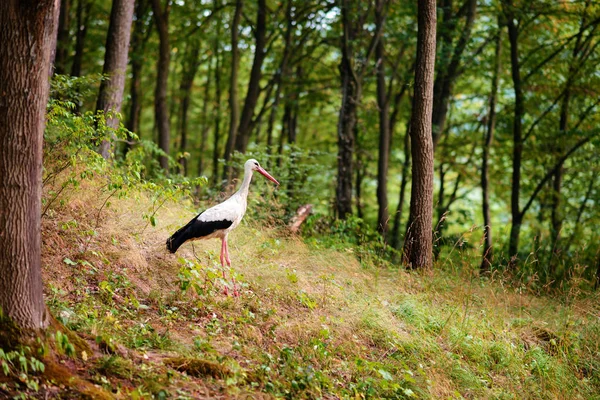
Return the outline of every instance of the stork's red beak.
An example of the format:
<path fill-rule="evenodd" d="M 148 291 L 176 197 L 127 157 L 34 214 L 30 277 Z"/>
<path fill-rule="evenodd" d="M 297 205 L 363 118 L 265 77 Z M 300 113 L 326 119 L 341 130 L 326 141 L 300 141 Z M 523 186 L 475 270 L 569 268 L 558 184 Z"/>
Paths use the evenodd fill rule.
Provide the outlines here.
<path fill-rule="evenodd" d="M 265 170 L 261 167 L 259 166 L 256 170 L 268 179 L 273 182 L 277 185 L 279 185 L 279 182 L 274 178 Z"/>

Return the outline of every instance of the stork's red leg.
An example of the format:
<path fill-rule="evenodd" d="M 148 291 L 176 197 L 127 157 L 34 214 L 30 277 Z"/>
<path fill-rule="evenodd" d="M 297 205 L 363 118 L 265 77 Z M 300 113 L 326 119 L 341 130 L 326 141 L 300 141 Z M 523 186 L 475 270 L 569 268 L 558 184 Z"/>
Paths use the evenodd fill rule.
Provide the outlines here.
<path fill-rule="evenodd" d="M 226 261 L 228 266 L 231 267 L 231 261 L 229 256 L 227 238 L 226 236 L 224 240 L 225 255 Z M 233 273 L 231 274 L 232 278 L 232 279 L 234 294 L 236 297 L 240 294 L 236 283 L 234 274 Z"/>
<path fill-rule="evenodd" d="M 227 249 L 226 240 L 224 237 L 222 240 L 221 252 L 220 255 L 220 260 L 221 262 L 223 279 L 226 280 L 225 263 L 225 258 L 227 253 Z M 227 285 L 225 285 L 224 290 L 224 294 L 228 296 L 228 290 Z"/>

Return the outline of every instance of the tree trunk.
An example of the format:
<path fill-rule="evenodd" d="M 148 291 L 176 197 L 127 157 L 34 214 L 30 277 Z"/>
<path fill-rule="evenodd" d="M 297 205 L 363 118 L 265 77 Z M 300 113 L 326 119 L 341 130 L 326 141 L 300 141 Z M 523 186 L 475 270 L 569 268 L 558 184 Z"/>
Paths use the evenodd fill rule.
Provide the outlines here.
<path fill-rule="evenodd" d="M 217 22 L 216 34 L 214 42 L 215 68 L 214 74 L 215 80 L 215 110 L 213 144 L 213 157 L 212 164 L 213 162 L 212 174 L 213 172 L 212 180 L 213 186 L 216 186 L 218 182 L 219 170 L 218 172 L 219 150 L 221 119 L 221 57 L 220 45 L 221 25 L 221 18 Z"/>
<path fill-rule="evenodd" d="M 432 266 L 432 224 L 433 202 L 433 155 L 432 122 L 433 91 L 436 44 L 436 0 L 423 0 L 418 2 L 418 23 L 417 54 L 415 68 L 415 81 L 411 127 L 412 179 L 410 214 L 404 246 L 404 262 L 411 268 L 428 268 Z"/>
<path fill-rule="evenodd" d="M 195 76 L 199 67 L 200 44 L 197 40 L 193 40 L 187 44 L 192 47 L 188 60 L 184 61 L 184 65 L 180 85 L 181 103 L 179 127 L 180 135 L 180 149 L 181 157 L 179 160 L 181 167 L 181 173 L 186 177 L 188 172 L 187 159 L 184 154 L 187 150 L 188 113 L 191 100 L 191 93 Z M 207 81 L 210 81 L 210 68 L 207 74 Z M 205 95 L 204 103 L 207 104 L 208 99 Z M 198 170 L 203 170 L 201 165 Z M 201 157 L 198 163 L 202 163 Z"/>
<path fill-rule="evenodd" d="M 34 2 L 7 0 L 0 3 L 0 94 L 0 174 L 0 254 L 0 305 L 1 315 L 8 318 L 22 328 L 30 330 L 38 330 L 47 326 L 48 320 L 45 310 L 41 270 L 41 235 L 42 151 L 45 114 L 49 91 L 48 79 L 51 66 L 51 55 L 56 38 L 59 12 L 59 0 L 41 0 Z"/>
<path fill-rule="evenodd" d="M 67 60 L 69 55 L 70 41 L 69 31 L 70 25 L 70 0 L 62 0 L 60 6 L 60 12 L 57 39 L 56 53 L 54 62 L 55 74 L 65 74 L 66 70 Z"/>
<path fill-rule="evenodd" d="M 140 125 L 143 92 L 141 84 L 145 47 L 151 30 L 150 26 L 146 31 L 146 20 L 148 12 L 148 0 L 137 0 L 134 8 L 135 16 L 134 26 L 131 41 L 131 53 L 130 62 L 131 66 L 130 99 L 129 115 L 126 126 L 129 131 L 135 133 L 141 138 Z M 125 149 L 130 149 L 132 145 L 128 143 Z"/>
<path fill-rule="evenodd" d="M 208 134 L 210 129 L 210 125 L 208 115 L 208 105 L 210 102 L 210 84 L 212 80 L 211 75 L 212 71 L 211 69 L 212 65 L 209 61 L 206 80 L 204 90 L 202 113 L 202 131 L 199 151 L 198 164 L 198 176 L 203 176 L 205 171 L 204 166 L 204 156 L 208 139 Z"/>
<path fill-rule="evenodd" d="M 519 206 L 521 167 L 523 146 L 522 129 L 522 121 L 524 114 L 524 102 L 520 69 L 518 42 L 518 27 L 516 23 L 513 8 L 512 1 L 508 0 L 504 3 L 510 46 L 511 72 L 514 87 L 515 99 L 513 126 L 513 157 L 512 162 L 513 166 L 511 196 L 511 207 L 512 221 L 509 239 L 509 256 L 512 260 L 510 264 L 513 268 L 518 254 L 520 230 L 523 217 Z"/>
<path fill-rule="evenodd" d="M 257 17 L 255 31 L 255 46 L 254 59 L 250 74 L 250 79 L 238 130 L 236 138 L 235 150 L 245 154 L 251 133 L 252 127 L 252 122 L 256 105 L 260 94 L 260 81 L 262 76 L 261 71 L 263 62 L 265 57 L 266 35 L 266 15 L 267 11 L 266 4 L 266 0 L 258 0 L 258 4 Z"/>
<path fill-rule="evenodd" d="M 77 10 L 77 24 L 76 37 L 75 52 L 71 68 L 71 76 L 76 77 L 82 76 L 81 75 L 83 54 L 84 52 L 85 39 L 87 34 L 88 24 L 89 19 L 94 0 L 79 0 Z"/>
<path fill-rule="evenodd" d="M 97 111 L 103 111 L 107 117 L 106 124 L 109 128 L 116 130 L 119 128 L 119 119 L 116 114 L 120 113 L 125 83 L 131 29 L 134 7 L 134 0 L 113 0 L 107 37 L 103 74 L 108 77 L 101 82 L 96 108 Z M 100 153 L 105 160 L 111 158 L 111 142 L 105 138 L 100 145 Z"/>
<path fill-rule="evenodd" d="M 242 0 L 236 0 L 236 5 L 231 27 L 231 69 L 229 95 L 229 110 L 230 114 L 229 133 L 225 148 L 224 157 L 225 162 L 222 179 L 225 186 L 231 177 L 232 171 L 231 165 L 229 165 L 236 141 L 237 131 L 237 127 L 239 116 L 238 91 L 239 50 L 238 46 L 239 38 L 239 26 L 242 13 L 242 9 L 243 5 Z"/>
<path fill-rule="evenodd" d="M 501 68 L 501 61 L 502 47 L 501 32 L 502 28 L 501 19 L 499 16 L 498 21 L 498 27 L 499 31 L 496 39 L 496 43 L 493 74 L 489 99 L 489 110 L 487 120 L 487 128 L 483 147 L 481 176 L 482 198 L 482 211 L 484 223 L 483 228 L 484 239 L 481 268 L 482 272 L 490 271 L 493 261 L 493 247 L 491 217 L 489 199 L 489 165 L 488 165 L 490 150 L 494 135 L 496 119 L 496 107 L 499 79 Z"/>
<path fill-rule="evenodd" d="M 402 166 L 402 174 L 398 204 L 394 218 L 392 237 L 392 247 L 397 250 L 400 250 L 400 229 L 405 199 L 406 189 L 408 181 L 408 175 L 410 164 L 410 124 L 408 124 L 404 139 L 404 160 Z"/>
<path fill-rule="evenodd" d="M 442 51 L 441 64 L 438 70 L 434 85 L 434 101 L 432 115 L 432 128 L 434 148 L 438 144 L 445 127 L 448 111 L 449 102 L 452 95 L 454 83 L 460 74 L 459 69 L 463 53 L 468 43 L 476 13 L 477 0 L 465 0 L 466 11 L 465 14 L 465 24 L 462 30 L 455 46 L 451 49 L 453 40 L 452 36 L 458 22 L 459 15 L 453 13 L 452 6 L 452 1 L 442 1 L 442 6 L 444 16 L 441 28 Z M 450 61 L 446 64 L 446 59 Z"/>
<path fill-rule="evenodd" d="M 377 101 L 379 112 L 379 144 L 378 163 L 377 186 L 378 214 L 378 218 L 377 229 L 386 241 L 387 236 L 389 215 L 388 205 L 387 182 L 389 165 L 390 143 L 390 132 L 389 103 L 387 97 L 387 91 L 385 75 L 385 55 L 383 37 L 383 26 L 385 21 L 384 12 L 384 0 L 376 0 L 375 20 L 381 35 L 375 50 L 377 83 Z"/>
<path fill-rule="evenodd" d="M 159 157 L 160 165 L 163 170 L 168 173 L 169 166 L 168 161 L 170 142 L 170 134 L 169 113 L 167 100 L 169 68 L 170 60 L 170 49 L 168 28 L 170 7 L 170 0 L 166 0 L 165 8 L 162 8 L 160 0 L 152 0 L 152 5 L 155 21 L 159 35 L 159 53 L 157 63 L 157 79 L 156 83 L 154 104 L 155 108 L 155 123 L 158 129 L 158 140 L 159 148 L 166 154 Z"/>

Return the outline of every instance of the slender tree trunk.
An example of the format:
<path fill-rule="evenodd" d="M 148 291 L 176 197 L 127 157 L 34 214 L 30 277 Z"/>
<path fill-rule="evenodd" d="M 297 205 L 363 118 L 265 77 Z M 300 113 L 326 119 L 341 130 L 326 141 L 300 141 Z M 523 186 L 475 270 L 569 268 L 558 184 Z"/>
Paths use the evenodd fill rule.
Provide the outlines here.
<path fill-rule="evenodd" d="M 148 0 L 137 0 L 134 8 L 135 18 L 131 41 L 131 53 L 130 62 L 131 66 L 130 101 L 129 114 L 126 126 L 129 131 L 135 133 L 141 138 L 140 126 L 143 92 L 141 84 L 144 60 L 145 45 L 149 37 L 151 27 L 146 28 L 146 20 L 149 9 Z M 129 150 L 132 146 L 129 142 L 125 148 Z"/>
<path fill-rule="evenodd" d="M 377 229 L 386 241 L 389 216 L 388 203 L 387 182 L 389 165 L 390 143 L 390 130 L 389 103 L 387 97 L 387 91 L 385 73 L 385 56 L 383 36 L 383 26 L 385 22 L 384 9 L 384 0 L 376 0 L 375 20 L 381 35 L 375 50 L 377 82 L 377 102 L 379 110 L 379 146 L 378 163 L 377 186 L 378 214 L 378 218 Z"/>
<path fill-rule="evenodd" d="M 70 26 L 70 0 L 62 0 L 60 6 L 60 11 L 58 31 L 56 53 L 54 62 L 55 74 L 65 74 L 67 69 L 66 68 L 69 52 L 70 44 L 69 30 Z"/>
<path fill-rule="evenodd" d="M 81 76 L 82 66 L 82 62 L 85 44 L 85 39 L 87 35 L 88 23 L 91 12 L 93 6 L 94 0 L 79 0 L 77 8 L 77 24 L 76 37 L 75 52 L 71 68 L 71 76 L 76 77 Z"/>
<path fill-rule="evenodd" d="M 432 224 L 433 202 L 433 155 L 432 122 L 433 92 L 436 43 L 436 0 L 420 0 L 418 4 L 418 21 L 417 54 L 415 69 L 415 81 L 411 127 L 412 179 L 410 214 L 404 246 L 404 262 L 411 268 L 430 268 L 432 264 Z"/>
<path fill-rule="evenodd" d="M 107 115 L 106 122 L 108 127 L 115 130 L 119 129 L 119 117 L 115 114 L 120 113 L 125 83 L 131 28 L 133 18 L 134 0 L 113 0 L 109 26 L 106 43 L 106 48 L 103 73 L 108 78 L 101 82 L 96 108 L 97 111 L 102 111 Z M 111 142 L 105 138 L 100 145 L 100 153 L 105 160 L 111 158 L 112 148 Z"/>
<path fill-rule="evenodd" d="M 519 59 L 518 38 L 518 29 L 515 20 L 512 1 L 508 0 L 504 3 L 510 47 L 511 71 L 515 96 L 515 101 L 513 123 L 513 157 L 512 162 L 513 166 L 511 196 L 511 207 L 512 221 L 509 240 L 509 256 L 511 260 L 515 261 L 518 254 L 520 232 L 523 216 L 519 206 L 521 167 L 523 146 L 522 129 L 522 121 L 524 114 L 524 101 Z M 515 266 L 515 262 L 510 262 L 511 266 Z"/>
<path fill-rule="evenodd" d="M 221 25 L 222 23 L 220 19 L 217 22 L 216 34 L 214 42 L 215 68 L 214 72 L 215 82 L 215 110 L 213 144 L 213 160 L 212 171 L 213 175 L 212 177 L 213 185 L 216 186 L 218 182 L 219 170 L 218 172 L 219 150 L 221 119 L 221 95 L 222 91 L 221 84 L 221 56 L 220 45 Z M 216 4 L 220 5 L 220 1 Z"/>
<path fill-rule="evenodd" d="M 489 108 L 487 120 L 487 126 L 483 148 L 482 159 L 481 177 L 482 197 L 482 211 L 484 223 L 483 230 L 484 238 L 481 268 L 482 273 L 490 270 L 493 262 L 493 247 L 491 217 L 489 198 L 489 155 L 494 135 L 496 119 L 496 107 L 499 79 L 501 68 L 502 42 L 500 31 L 496 38 L 496 43 L 493 74 L 489 99 Z M 498 21 L 498 30 L 502 30 L 501 18 L 499 16 Z"/>
<path fill-rule="evenodd" d="M 198 164 L 198 176 L 203 176 L 205 171 L 204 164 L 204 155 L 205 155 L 208 138 L 208 134 L 210 129 L 210 125 L 208 115 L 208 105 L 210 101 L 210 84 L 212 80 L 211 75 L 212 71 L 211 70 L 212 65 L 209 61 L 206 82 L 205 81 L 202 115 L 202 131 L 199 151 Z"/>
<path fill-rule="evenodd" d="M 159 53 L 157 63 L 157 79 L 156 83 L 154 104 L 155 108 L 155 123 L 158 129 L 158 140 L 159 148 L 166 154 L 160 156 L 160 166 L 166 172 L 168 172 L 169 166 L 168 161 L 170 142 L 170 135 L 169 112 L 167 99 L 168 87 L 168 81 L 170 58 L 170 49 L 168 25 L 169 23 L 170 0 L 166 0 L 166 3 L 163 9 L 160 0 L 152 0 L 152 5 L 155 21 L 159 35 Z"/>
<path fill-rule="evenodd" d="M 252 129 L 252 122 L 256 105 L 260 94 L 260 82 L 262 75 L 261 71 L 263 62 L 265 57 L 266 35 L 266 17 L 267 11 L 266 4 L 266 0 L 258 0 L 258 4 L 257 17 L 255 31 L 255 46 L 254 59 L 250 74 L 250 79 L 238 130 L 236 138 L 235 150 L 245 154 Z"/>
<path fill-rule="evenodd" d="M 188 172 L 187 159 L 184 155 L 187 149 L 188 116 L 191 99 L 191 93 L 195 76 L 199 67 L 200 44 L 196 39 L 187 45 L 192 47 L 190 52 L 189 59 L 183 62 L 186 64 L 182 73 L 180 85 L 181 102 L 179 132 L 180 130 L 180 149 L 181 157 L 179 160 L 181 167 L 181 173 L 186 177 Z M 207 74 L 207 81 L 210 81 L 210 68 Z M 199 170 L 202 170 L 202 160 L 200 157 L 199 161 L 200 165 Z M 209 97 L 204 97 L 204 102 L 206 105 Z"/>
<path fill-rule="evenodd" d="M 403 161 L 401 174 L 402 174 L 398 204 L 394 218 L 392 237 L 392 247 L 395 249 L 400 250 L 400 229 L 406 194 L 406 188 L 408 181 L 408 177 L 410 165 L 410 124 L 408 124 L 404 139 L 404 161 Z"/>
<path fill-rule="evenodd" d="M 432 128 L 434 148 L 438 144 L 445 127 L 448 111 L 449 102 L 453 92 L 454 83 L 460 74 L 459 69 L 462 57 L 470 38 L 472 28 L 476 14 L 477 0 L 465 0 L 465 24 L 459 35 L 456 45 L 452 49 L 453 35 L 460 16 L 453 13 L 451 0 L 443 0 L 442 3 L 443 15 L 444 15 L 441 29 L 442 51 L 442 55 L 439 59 L 442 63 L 438 71 L 434 86 L 434 102 L 432 116 Z"/>
<path fill-rule="evenodd" d="M 231 165 L 229 165 L 236 141 L 238 120 L 239 120 L 238 87 L 239 53 L 238 43 L 239 41 L 239 27 L 243 5 L 242 0 L 236 0 L 236 5 L 234 15 L 231 24 L 231 69 L 229 93 L 229 110 L 230 114 L 229 133 L 225 148 L 224 157 L 225 162 L 222 179 L 225 186 L 231 177 L 232 171 Z"/>
<path fill-rule="evenodd" d="M 34 2 L 7 0 L 0 3 L 0 94 L 0 182 L 0 265 L 0 319 L 8 318 L 22 328 L 28 330 L 44 329 L 48 323 L 44 302 L 41 269 L 41 233 L 42 151 L 45 114 L 49 91 L 48 79 L 51 69 L 51 55 L 55 44 L 60 6 L 58 0 L 41 0 Z"/>
<path fill-rule="evenodd" d="M 337 129 L 338 137 L 338 173 L 336 191 L 336 211 L 338 218 L 344 219 L 352 213 L 352 192 L 354 141 L 354 129 L 357 118 L 357 104 L 360 98 L 360 88 L 353 70 L 353 54 L 352 45 L 354 28 L 351 24 L 350 0 L 343 0 L 341 9 L 343 30 L 342 43 L 342 59 L 339 67 L 341 80 L 342 102 L 340 109 Z"/>

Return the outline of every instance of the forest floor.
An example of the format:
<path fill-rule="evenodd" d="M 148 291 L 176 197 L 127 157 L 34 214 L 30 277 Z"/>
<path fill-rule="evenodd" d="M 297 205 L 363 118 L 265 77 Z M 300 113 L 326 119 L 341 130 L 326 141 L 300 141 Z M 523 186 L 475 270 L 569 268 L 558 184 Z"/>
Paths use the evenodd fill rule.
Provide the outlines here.
<path fill-rule="evenodd" d="M 192 204 L 165 202 L 153 227 L 140 211 L 152 208 L 152 200 L 142 192 L 104 204 L 107 194 L 90 184 L 79 188 L 50 209 L 43 218 L 43 266 L 46 302 L 55 317 L 90 343 L 92 355 L 75 350 L 61 355 L 61 361 L 73 374 L 89 382 L 109 398 L 166 398 L 181 399 L 204 398 L 413 398 L 600 399 L 600 302 L 598 296 L 572 291 L 556 297 L 536 296 L 523 285 L 508 284 L 500 275 L 481 279 L 470 267 L 442 262 L 431 275 L 358 262 L 352 250 L 325 249 L 318 239 L 304 240 L 279 229 L 256 225 L 250 217 L 230 236 L 230 251 L 236 278 L 242 288 L 240 297 L 224 296 L 219 259 L 220 242 L 216 240 L 185 244 L 175 256 L 165 250 L 166 238 L 195 214 Z M 75 388 L 40 378 L 39 392 L 16 388 L 36 398 L 77 398 L 81 393 Z M 15 386 L 9 382 L 0 387 L 0 393 L 15 393 Z"/>

